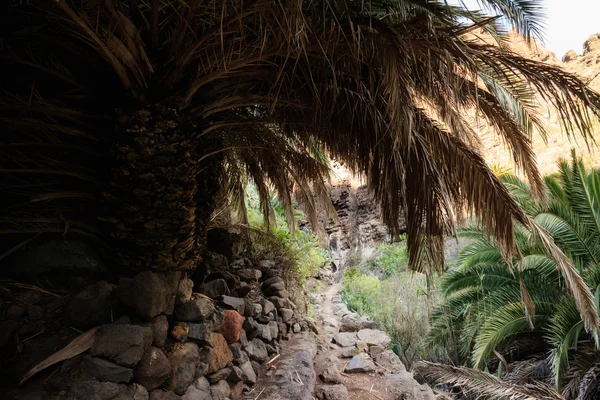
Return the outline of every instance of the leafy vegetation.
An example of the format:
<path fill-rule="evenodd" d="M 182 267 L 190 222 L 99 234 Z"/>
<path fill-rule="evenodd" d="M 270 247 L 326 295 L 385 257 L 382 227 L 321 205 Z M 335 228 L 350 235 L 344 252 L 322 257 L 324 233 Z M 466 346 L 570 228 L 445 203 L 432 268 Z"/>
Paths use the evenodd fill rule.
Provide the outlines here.
<path fill-rule="evenodd" d="M 408 261 L 405 243 L 379 244 L 376 256 L 369 260 L 364 260 L 360 266 L 354 266 L 345 271 L 341 295 L 342 299 L 350 310 L 362 315 L 367 315 L 377 324 L 378 328 L 387 332 L 392 339 L 395 352 L 400 356 L 408 367 L 417 359 L 426 358 L 434 358 L 425 347 L 422 339 L 428 330 L 429 309 L 433 300 L 427 297 L 425 277 L 421 274 L 409 271 L 407 267 Z"/>
<path fill-rule="evenodd" d="M 492 371 L 512 382 L 528 383 L 543 382 L 554 385 L 568 399 L 595 399 L 600 393 L 597 383 L 600 360 L 598 337 L 586 331 L 580 310 L 554 254 L 548 253 L 539 236 L 519 225 L 514 234 L 521 257 L 505 258 L 496 241 L 478 228 L 464 229 L 459 235 L 469 238 L 471 242 L 460 254 L 455 268 L 444 276 L 439 286 L 444 299 L 432 314 L 432 326 L 428 336 L 428 343 L 447 347 L 451 357 L 463 365 Z M 548 199 L 543 203 L 533 197 L 529 186 L 515 176 L 503 175 L 501 179 L 526 212 L 555 241 L 574 267 L 574 271 L 593 294 L 595 306 L 600 300 L 600 169 L 586 171 L 582 161 L 573 156 L 571 162 L 562 161 L 559 165 L 559 174 L 545 178 Z"/>
<path fill-rule="evenodd" d="M 285 215 L 285 210 L 274 194 L 271 194 L 270 204 L 272 205 L 271 220 L 265 220 L 264 216 L 260 207 L 260 199 L 255 185 L 249 184 L 246 189 L 246 206 L 250 227 L 266 231 L 269 235 L 260 239 L 256 238 L 253 242 L 254 257 L 274 259 L 284 263 L 290 269 L 294 271 L 297 276 L 297 286 L 302 286 L 306 280 L 331 261 L 328 251 L 322 248 L 317 237 L 305 227 L 297 229 L 291 229 Z M 293 210 L 294 219 L 301 219 L 305 216 L 296 206 Z"/>

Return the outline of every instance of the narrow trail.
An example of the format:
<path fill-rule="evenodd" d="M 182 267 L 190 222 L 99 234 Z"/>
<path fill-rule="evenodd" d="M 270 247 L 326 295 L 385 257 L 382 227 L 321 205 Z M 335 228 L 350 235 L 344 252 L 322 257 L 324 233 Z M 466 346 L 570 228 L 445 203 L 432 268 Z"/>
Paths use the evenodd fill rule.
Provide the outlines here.
<path fill-rule="evenodd" d="M 349 311 L 340 298 L 341 283 L 330 283 L 319 293 L 320 301 L 315 311 L 319 317 L 320 333 L 317 339 L 317 353 L 313 363 L 317 377 L 314 394 L 318 400 L 432 400 L 436 397 L 428 386 L 419 384 L 406 369 L 398 357 L 389 349 L 390 339 L 386 333 L 375 329 L 375 324 L 367 319 Z"/>
<path fill-rule="evenodd" d="M 318 295 L 318 300 L 315 305 L 315 313 L 318 317 L 318 321 L 312 321 L 312 332 L 304 332 L 292 335 L 288 340 L 281 343 L 281 353 L 262 370 L 257 384 L 245 398 L 251 400 L 434 400 L 435 396 L 427 385 L 420 385 L 407 370 L 396 354 L 388 348 L 392 339 L 384 332 L 376 329 L 373 322 L 348 310 L 340 296 L 341 283 L 329 283 L 322 281 L 327 284 Z"/>

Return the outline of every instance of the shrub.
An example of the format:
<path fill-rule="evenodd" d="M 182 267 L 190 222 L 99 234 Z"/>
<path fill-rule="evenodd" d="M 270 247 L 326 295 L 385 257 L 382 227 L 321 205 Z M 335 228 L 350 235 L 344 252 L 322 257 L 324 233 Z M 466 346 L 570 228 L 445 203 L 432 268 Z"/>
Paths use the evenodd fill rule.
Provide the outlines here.
<path fill-rule="evenodd" d="M 394 351 L 400 356 L 409 369 L 414 361 L 423 358 L 432 358 L 424 346 L 423 339 L 428 330 L 429 311 L 434 300 L 430 299 L 425 295 L 426 280 L 424 276 L 406 271 L 396 273 L 383 281 L 373 274 L 361 274 L 357 268 L 351 268 L 345 272 L 343 288 L 341 293 L 342 299 L 351 311 L 370 316 L 380 329 L 386 331 L 392 339 Z"/>

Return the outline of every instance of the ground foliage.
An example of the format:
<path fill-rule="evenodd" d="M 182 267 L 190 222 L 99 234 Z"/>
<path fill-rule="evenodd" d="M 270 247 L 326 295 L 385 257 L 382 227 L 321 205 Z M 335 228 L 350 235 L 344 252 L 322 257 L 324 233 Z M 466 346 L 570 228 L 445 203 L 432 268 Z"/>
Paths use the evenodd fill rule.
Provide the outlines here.
<path fill-rule="evenodd" d="M 548 253 L 537 237 L 523 227 L 518 227 L 514 235 L 522 256 L 507 260 L 503 258 L 495 240 L 486 236 L 477 226 L 461 231 L 460 235 L 470 239 L 470 243 L 460 252 L 455 268 L 444 276 L 439 286 L 444 298 L 432 314 L 432 325 L 428 335 L 428 342 L 436 346 L 444 346 L 459 363 L 468 367 L 490 370 L 511 383 L 523 384 L 540 382 L 554 385 L 566 398 L 589 399 L 597 398 L 600 357 L 597 337 L 586 332 L 581 314 L 552 255 Z M 573 155 L 571 160 L 559 162 L 559 173 L 545 178 L 547 197 L 544 202 L 535 199 L 528 184 L 513 175 L 503 174 L 500 178 L 523 208 L 556 242 L 568 257 L 592 293 L 596 304 L 600 301 L 600 169 L 587 171 L 582 161 Z"/>

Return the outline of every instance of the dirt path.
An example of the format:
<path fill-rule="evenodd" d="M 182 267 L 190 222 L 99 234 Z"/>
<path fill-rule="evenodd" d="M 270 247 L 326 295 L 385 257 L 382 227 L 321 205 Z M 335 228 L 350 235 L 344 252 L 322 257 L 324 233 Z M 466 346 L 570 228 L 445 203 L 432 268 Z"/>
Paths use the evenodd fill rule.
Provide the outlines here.
<path fill-rule="evenodd" d="M 331 283 L 321 291 L 319 303 L 316 307 L 321 333 L 317 339 L 317 354 L 314 361 L 314 368 L 318 378 L 315 387 L 315 398 L 323 400 L 394 400 L 398 399 L 429 400 L 434 399 L 433 392 L 426 386 L 419 385 L 394 353 L 386 348 L 389 344 L 389 337 L 383 332 L 374 329 L 373 323 L 349 311 L 343 303 L 339 294 L 341 283 Z M 352 368 L 357 362 L 364 364 L 365 372 L 356 372 L 356 368 Z"/>

